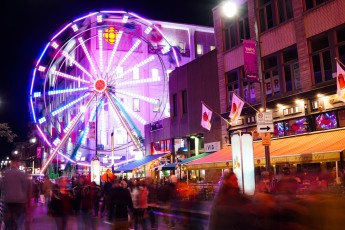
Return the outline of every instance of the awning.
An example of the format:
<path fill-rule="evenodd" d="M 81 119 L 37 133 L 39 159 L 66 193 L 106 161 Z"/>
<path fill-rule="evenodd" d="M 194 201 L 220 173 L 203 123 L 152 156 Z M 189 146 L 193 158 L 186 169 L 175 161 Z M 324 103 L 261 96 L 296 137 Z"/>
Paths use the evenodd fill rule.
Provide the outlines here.
<path fill-rule="evenodd" d="M 208 155 L 212 153 L 201 153 L 203 154 L 199 154 L 195 156 L 191 157 L 185 159 L 180 162 L 181 164 L 185 164 L 192 161 L 199 159 Z M 176 168 L 176 162 L 172 163 L 162 166 L 162 170 L 175 170 Z"/>
<path fill-rule="evenodd" d="M 340 160 L 340 154 L 345 148 L 345 129 L 337 129 L 339 130 L 323 131 L 296 136 L 280 138 L 276 138 L 271 140 L 270 150 L 271 164 L 286 163 L 302 163 Z M 193 169 L 224 168 L 231 165 L 232 157 L 232 151 L 231 146 L 226 146 L 221 150 L 203 158 L 194 161 L 187 164 L 186 167 L 188 170 Z M 261 141 L 257 141 L 253 143 L 255 164 L 265 164 L 265 155 L 264 148 Z"/>
<path fill-rule="evenodd" d="M 166 155 L 168 154 L 166 153 L 161 153 L 163 154 L 159 154 L 151 155 L 147 156 L 141 159 L 130 163 L 126 165 L 120 167 L 116 169 L 115 168 L 115 173 L 126 172 L 130 172 L 134 170 L 134 169 L 146 164 L 150 162 Z"/>

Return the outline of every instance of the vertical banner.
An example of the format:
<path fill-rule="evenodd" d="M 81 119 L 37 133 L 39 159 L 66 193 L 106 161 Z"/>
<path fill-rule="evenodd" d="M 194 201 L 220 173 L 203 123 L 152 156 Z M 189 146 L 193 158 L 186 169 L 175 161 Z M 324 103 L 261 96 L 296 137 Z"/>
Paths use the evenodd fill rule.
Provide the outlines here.
<path fill-rule="evenodd" d="M 255 182 L 254 161 L 253 142 L 253 138 L 251 132 L 242 132 L 241 135 L 241 140 L 242 160 L 242 164 L 244 183 L 244 190 L 245 194 L 249 195 L 253 195 L 255 191 Z"/>
<path fill-rule="evenodd" d="M 96 124 L 95 122 L 91 122 L 90 120 L 89 124 L 89 128 L 88 137 L 90 140 L 92 140 L 90 139 L 95 140 L 96 132 Z"/>
<path fill-rule="evenodd" d="M 242 167 L 242 163 L 241 144 L 240 137 L 239 133 L 233 133 L 231 136 L 232 157 L 233 169 L 233 171 L 237 177 L 239 187 L 242 193 L 244 192 L 243 189 L 243 182 Z"/>
<path fill-rule="evenodd" d="M 42 149 L 39 145 L 37 148 L 37 152 L 36 157 L 38 158 L 42 158 Z"/>
<path fill-rule="evenodd" d="M 260 82 L 258 71 L 257 51 L 256 41 L 248 40 L 243 40 L 243 50 L 244 68 L 244 72 L 245 76 L 249 82 Z"/>
<path fill-rule="evenodd" d="M 241 192 L 247 195 L 253 195 L 255 191 L 255 178 L 254 167 L 253 144 L 253 140 L 252 136 L 250 132 L 242 132 L 240 133 L 236 133 L 232 134 L 231 139 L 233 167 L 233 171 L 237 176 L 239 188 L 241 189 Z"/>

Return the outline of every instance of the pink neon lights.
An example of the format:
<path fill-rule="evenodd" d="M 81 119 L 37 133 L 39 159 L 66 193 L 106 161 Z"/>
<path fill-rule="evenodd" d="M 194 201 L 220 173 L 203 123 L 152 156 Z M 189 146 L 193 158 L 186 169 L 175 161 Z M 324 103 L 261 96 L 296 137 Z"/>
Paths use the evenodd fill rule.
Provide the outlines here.
<path fill-rule="evenodd" d="M 74 124 L 72 124 L 70 129 L 67 131 L 63 137 L 60 142 L 53 151 L 47 160 L 42 168 L 40 173 L 44 173 L 48 166 L 56 155 L 62 146 L 66 141 L 74 129 L 83 114 L 84 113 L 78 113 L 76 116 L 76 118 Z M 85 106 L 88 107 L 96 95 L 96 93 L 93 93 L 90 98 L 87 102 Z"/>

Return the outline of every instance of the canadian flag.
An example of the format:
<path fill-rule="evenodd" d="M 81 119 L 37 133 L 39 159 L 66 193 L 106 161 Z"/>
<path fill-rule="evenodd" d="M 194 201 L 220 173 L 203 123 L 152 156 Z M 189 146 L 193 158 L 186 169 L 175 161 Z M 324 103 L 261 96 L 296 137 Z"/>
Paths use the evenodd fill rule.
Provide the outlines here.
<path fill-rule="evenodd" d="M 242 109 L 244 105 L 244 101 L 242 101 L 234 92 L 232 99 L 231 109 L 229 117 L 230 118 L 232 123 L 237 124 L 237 121 L 239 117 L 241 114 Z"/>
<path fill-rule="evenodd" d="M 345 102 L 345 72 L 343 68 L 342 68 L 338 62 L 337 63 L 337 91 L 338 99 L 341 101 Z"/>
<path fill-rule="evenodd" d="M 202 113 L 201 126 L 208 130 L 212 129 L 211 128 L 211 125 L 212 111 L 207 108 L 203 103 L 202 105 Z"/>

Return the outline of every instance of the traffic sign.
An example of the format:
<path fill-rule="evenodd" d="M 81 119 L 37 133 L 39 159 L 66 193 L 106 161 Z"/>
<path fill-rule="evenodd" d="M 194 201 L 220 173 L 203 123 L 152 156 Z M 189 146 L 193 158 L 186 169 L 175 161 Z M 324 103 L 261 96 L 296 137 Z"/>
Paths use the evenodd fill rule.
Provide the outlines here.
<path fill-rule="evenodd" d="M 272 124 L 273 122 L 273 116 L 272 112 L 258 112 L 256 116 L 256 121 L 258 125 L 267 124 Z"/>
<path fill-rule="evenodd" d="M 257 125 L 257 131 L 258 133 L 262 133 L 273 132 L 274 130 L 274 126 L 271 122 L 271 124 L 259 125 Z"/>
<path fill-rule="evenodd" d="M 274 132 L 273 120 L 273 116 L 272 112 L 258 112 L 256 115 L 257 129 L 258 133 L 263 133 Z"/>
<path fill-rule="evenodd" d="M 261 135 L 262 139 L 262 145 L 267 146 L 269 146 L 271 143 L 271 137 L 270 139 L 271 135 L 270 133 L 265 133 Z"/>

